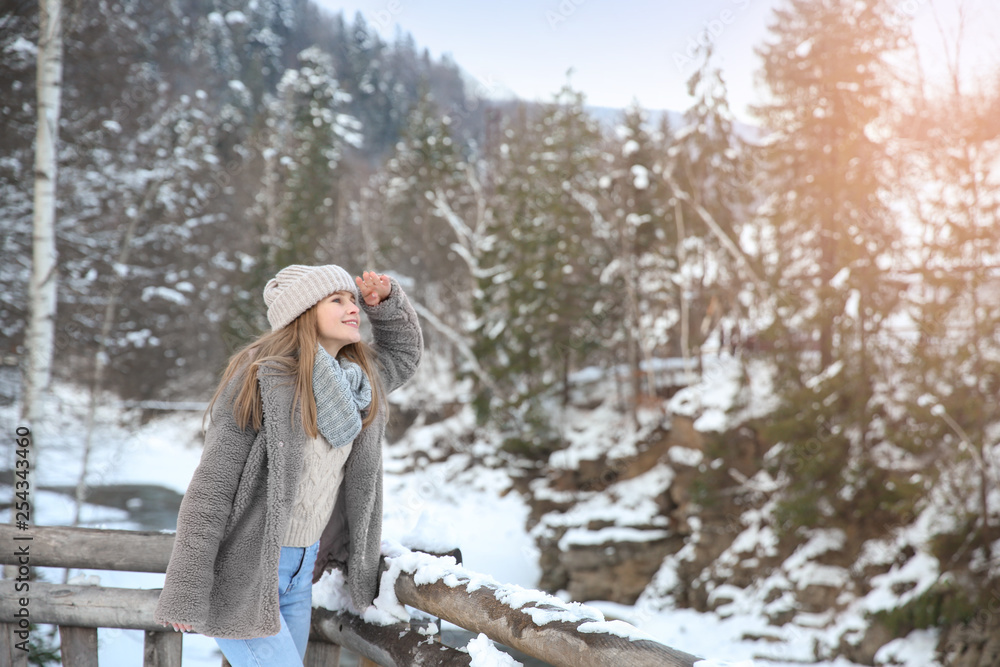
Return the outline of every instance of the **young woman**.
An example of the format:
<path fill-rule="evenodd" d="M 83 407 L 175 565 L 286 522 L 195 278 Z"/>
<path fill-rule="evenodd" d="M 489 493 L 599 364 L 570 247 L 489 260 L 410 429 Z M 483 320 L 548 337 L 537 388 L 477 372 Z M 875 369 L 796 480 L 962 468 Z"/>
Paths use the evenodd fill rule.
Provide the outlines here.
<path fill-rule="evenodd" d="M 423 349 L 418 318 L 396 280 L 370 271 L 353 280 L 342 267 L 293 265 L 280 270 L 265 286 L 264 297 L 272 330 L 234 354 L 206 412 L 212 416 L 202 456 L 180 506 L 175 542 L 155 616 L 158 623 L 214 637 L 233 667 L 245 665 L 302 665 L 310 626 L 312 584 L 332 565 L 345 570 L 352 599 L 359 611 L 368 607 L 376 595 L 381 542 L 382 496 L 381 444 L 388 413 L 385 396 L 413 376 Z M 373 347 L 361 342 L 359 304 L 372 324 Z"/>

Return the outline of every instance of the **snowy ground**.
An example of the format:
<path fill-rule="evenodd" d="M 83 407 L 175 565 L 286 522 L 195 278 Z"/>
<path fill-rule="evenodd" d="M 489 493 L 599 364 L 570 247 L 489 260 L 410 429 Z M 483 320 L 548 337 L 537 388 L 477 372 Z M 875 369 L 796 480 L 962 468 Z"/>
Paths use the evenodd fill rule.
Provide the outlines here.
<path fill-rule="evenodd" d="M 524 527 L 528 507 L 514 491 L 506 471 L 473 465 L 472 457 L 463 453 L 425 464 L 417 472 L 407 472 L 414 449 L 433 453 L 435 440 L 468 427 L 468 415 L 461 413 L 453 419 L 412 429 L 403 441 L 387 448 L 386 461 L 385 537 L 413 547 L 460 546 L 468 569 L 489 574 L 501 582 L 533 588 L 539 577 L 536 548 Z M 136 414 L 114 406 L 100 411 L 95 442 L 100 445 L 90 464 L 90 484 L 140 483 L 163 485 L 182 493 L 200 457 L 200 413 L 172 413 L 140 425 Z M 701 614 L 688 610 L 664 610 L 592 601 L 607 619 L 624 619 L 669 646 L 718 661 L 773 667 L 802 663 L 814 638 L 803 632 L 800 645 L 774 645 L 744 636 L 760 629 L 757 616 Z M 58 387 L 48 412 L 51 416 L 35 435 L 40 443 L 36 485 L 76 484 L 83 441 L 85 395 L 69 387 Z M 100 662 L 105 667 L 133 667 L 142 662 L 142 631 L 99 630 Z M 936 638 L 932 633 L 917 633 L 886 648 L 884 657 L 895 656 L 896 663 L 917 667 L 936 665 L 930 658 Z M 34 492 L 34 524 L 62 525 L 72 522 L 72 502 L 57 493 Z M 185 667 L 217 667 L 220 657 L 211 638 L 188 634 L 184 639 Z M 107 586 L 159 588 L 163 575 L 73 570 L 72 575 L 96 576 Z M 87 525 L 123 529 L 144 528 L 129 521 L 126 512 L 89 505 L 83 515 Z M 2 407 L 0 417 L 8 434 L 18 425 L 14 407 Z M 62 581 L 62 571 L 39 568 L 49 581 Z M 481 657 L 490 655 L 480 638 L 470 649 Z M 819 663 L 831 667 L 850 667 L 850 662 Z M 9 445 L 3 452 L 5 463 L 14 460 Z M 0 494 L 10 494 L 10 488 L 0 486 Z M 0 520 L 10 520 L 6 512 L 1 512 Z M 478 664 L 491 664 L 484 657 Z"/>

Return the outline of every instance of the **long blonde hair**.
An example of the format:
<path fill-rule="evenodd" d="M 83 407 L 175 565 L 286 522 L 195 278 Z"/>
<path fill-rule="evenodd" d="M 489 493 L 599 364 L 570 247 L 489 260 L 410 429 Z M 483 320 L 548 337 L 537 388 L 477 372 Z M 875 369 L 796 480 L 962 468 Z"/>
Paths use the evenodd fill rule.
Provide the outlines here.
<path fill-rule="evenodd" d="M 295 407 L 301 407 L 301 420 L 304 431 L 311 437 L 318 436 L 317 407 L 312 385 L 313 367 L 318 344 L 317 303 L 286 326 L 276 331 L 265 333 L 232 355 L 204 416 L 210 416 L 214 405 L 233 379 L 239 374 L 239 385 L 232 403 L 232 412 L 240 429 L 245 430 L 250 427 L 259 432 L 263 423 L 263 409 L 261 392 L 257 377 L 257 369 L 263 365 L 288 377 L 295 387 L 290 420 L 294 419 Z M 365 342 L 346 344 L 337 355 L 358 364 L 369 378 L 372 391 L 371 403 L 363 416 L 362 427 L 367 427 L 375 418 L 379 411 L 388 409 L 382 400 L 383 394 L 375 353 Z"/>

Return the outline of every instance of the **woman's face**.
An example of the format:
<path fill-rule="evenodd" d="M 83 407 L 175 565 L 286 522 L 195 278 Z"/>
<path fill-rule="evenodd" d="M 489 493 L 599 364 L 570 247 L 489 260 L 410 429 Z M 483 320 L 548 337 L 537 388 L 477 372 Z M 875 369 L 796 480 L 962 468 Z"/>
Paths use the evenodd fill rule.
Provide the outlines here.
<path fill-rule="evenodd" d="M 336 356 L 342 347 L 349 344 L 360 342 L 361 338 L 360 329 L 360 311 L 355 302 L 355 296 L 353 292 L 342 291 L 334 293 L 320 301 L 317 305 L 317 333 L 319 342 L 332 356 Z"/>

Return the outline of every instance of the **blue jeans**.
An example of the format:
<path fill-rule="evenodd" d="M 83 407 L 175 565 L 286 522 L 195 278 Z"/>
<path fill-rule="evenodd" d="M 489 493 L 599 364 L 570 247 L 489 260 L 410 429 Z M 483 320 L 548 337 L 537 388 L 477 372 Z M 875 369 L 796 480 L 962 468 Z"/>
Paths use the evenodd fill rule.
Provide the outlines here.
<path fill-rule="evenodd" d="M 232 667 L 282 667 L 289 666 L 302 667 L 311 623 L 311 608 L 312 576 L 319 545 L 319 541 L 308 547 L 281 547 L 279 566 L 279 598 L 281 626 L 279 633 L 271 636 L 251 639 L 230 639 L 216 638 L 217 643 Z"/>

